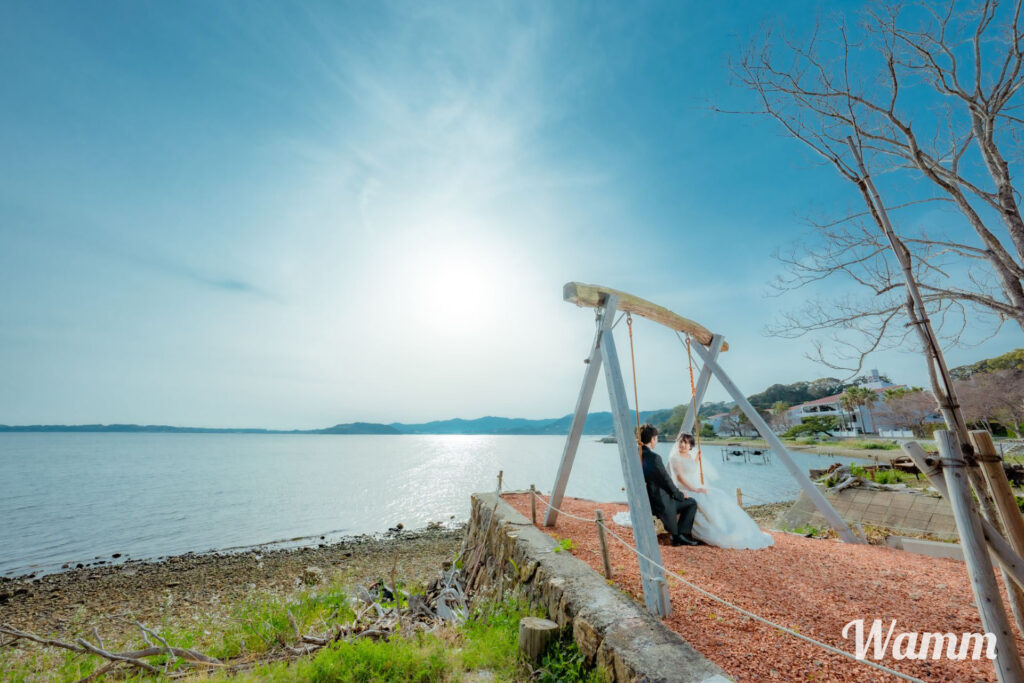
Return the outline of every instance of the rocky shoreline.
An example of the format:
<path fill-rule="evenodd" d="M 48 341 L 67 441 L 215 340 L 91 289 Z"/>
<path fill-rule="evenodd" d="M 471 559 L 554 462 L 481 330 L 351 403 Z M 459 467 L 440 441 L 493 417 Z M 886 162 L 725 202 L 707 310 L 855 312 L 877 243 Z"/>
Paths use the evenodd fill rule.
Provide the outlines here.
<path fill-rule="evenodd" d="M 0 623 L 27 631 L 66 639 L 96 628 L 106 637 L 116 638 L 131 633 L 133 620 L 152 625 L 184 625 L 229 617 L 239 602 L 254 594 L 285 596 L 303 586 L 338 580 L 363 584 L 394 574 L 409 584 L 425 583 L 436 576 L 442 563 L 453 559 L 461 547 L 465 527 L 451 529 L 434 526 L 415 531 L 396 530 L 383 535 L 354 537 L 315 547 L 280 549 L 258 548 L 235 552 L 190 553 L 157 561 L 129 561 L 122 564 L 82 568 L 38 577 L 0 578 Z"/>

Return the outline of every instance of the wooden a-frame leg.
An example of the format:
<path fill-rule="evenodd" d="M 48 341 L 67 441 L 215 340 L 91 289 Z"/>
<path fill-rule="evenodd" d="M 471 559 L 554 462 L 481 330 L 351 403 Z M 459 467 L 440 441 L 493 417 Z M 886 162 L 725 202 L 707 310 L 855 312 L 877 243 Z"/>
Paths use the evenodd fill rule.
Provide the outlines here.
<path fill-rule="evenodd" d="M 844 541 L 858 544 L 861 540 L 851 531 L 845 522 L 809 478 L 795 463 L 787 450 L 774 432 L 724 371 L 711 356 L 711 351 L 700 344 L 696 344 L 691 347 L 701 358 L 705 368 L 709 368 L 774 452 L 821 513 Z"/>
<path fill-rule="evenodd" d="M 554 526 L 557 520 L 558 512 L 555 508 L 560 507 L 578 448 L 585 422 L 592 399 L 602 362 L 600 347 L 602 335 L 610 331 L 616 310 L 615 302 L 607 303 L 600 315 L 585 373 L 566 443 L 563 452 L 544 522 L 545 526 Z"/>
<path fill-rule="evenodd" d="M 630 512 L 637 549 L 650 560 L 638 556 L 639 566 L 646 607 L 650 612 L 663 618 L 670 615 L 671 609 L 666 581 L 649 501 L 647 495 L 637 443 L 631 415 L 613 336 L 610 329 L 601 339 L 600 348 L 605 368 L 605 378 L 608 389 L 621 464 L 625 481 Z M 618 302 L 615 296 L 608 296 L 610 306 Z"/>

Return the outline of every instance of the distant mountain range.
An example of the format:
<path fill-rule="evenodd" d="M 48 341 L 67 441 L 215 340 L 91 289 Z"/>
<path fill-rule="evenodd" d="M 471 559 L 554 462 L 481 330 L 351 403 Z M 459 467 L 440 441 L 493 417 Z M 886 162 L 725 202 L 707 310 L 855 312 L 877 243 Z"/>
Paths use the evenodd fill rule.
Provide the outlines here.
<path fill-rule="evenodd" d="M 431 434 L 512 435 L 566 435 L 573 419 L 570 414 L 559 418 L 536 420 L 490 416 L 469 420 L 460 418 L 416 424 L 396 423 L 387 424 L 360 422 L 339 424 L 329 428 L 310 430 L 291 430 L 204 428 L 123 424 L 0 426 L 0 432 L 71 432 L 242 433 L 270 434 Z M 777 384 L 748 398 L 756 406 L 763 409 L 780 400 L 791 405 L 840 391 L 847 385 L 834 377 L 785 385 Z M 1007 369 L 1024 370 L 1024 349 L 1017 349 L 1004 355 L 951 369 L 954 378 L 964 378 L 976 373 Z M 614 431 L 610 412 L 597 412 L 588 414 L 583 433 L 606 435 Z M 673 417 L 673 410 L 641 411 L 640 421 L 661 425 Z M 700 412 L 702 416 L 728 411 L 733 403 L 703 403 Z M 681 415 L 677 413 L 674 417 L 681 421 Z"/>
<path fill-rule="evenodd" d="M 0 432 L 79 432 L 156 433 L 245 433 L 268 434 L 452 434 L 489 435 L 566 435 L 573 419 L 571 414 L 559 418 L 534 420 L 526 419 L 488 416 L 470 420 L 460 418 L 416 424 L 398 423 L 387 424 L 360 422 L 339 424 L 329 428 L 310 430 L 284 430 L 178 427 L 162 425 L 103 424 L 79 425 L 37 425 L 15 426 L 0 425 Z M 612 416 L 610 412 L 589 413 L 584 426 L 584 434 L 609 434 L 613 432 Z M 672 412 L 668 410 L 640 411 L 640 421 L 663 422 Z"/>

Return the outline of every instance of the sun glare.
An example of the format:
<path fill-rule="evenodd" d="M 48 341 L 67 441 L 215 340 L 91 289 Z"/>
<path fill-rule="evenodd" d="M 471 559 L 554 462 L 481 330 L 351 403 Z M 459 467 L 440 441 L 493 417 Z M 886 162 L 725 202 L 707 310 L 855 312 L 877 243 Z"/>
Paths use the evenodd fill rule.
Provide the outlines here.
<path fill-rule="evenodd" d="M 500 286 L 500 264 L 480 251 L 460 250 L 454 251 L 442 251 L 432 254 L 424 254 L 416 284 L 418 296 L 423 303 L 432 301 L 446 309 L 470 310 L 478 313 L 493 299 Z"/>

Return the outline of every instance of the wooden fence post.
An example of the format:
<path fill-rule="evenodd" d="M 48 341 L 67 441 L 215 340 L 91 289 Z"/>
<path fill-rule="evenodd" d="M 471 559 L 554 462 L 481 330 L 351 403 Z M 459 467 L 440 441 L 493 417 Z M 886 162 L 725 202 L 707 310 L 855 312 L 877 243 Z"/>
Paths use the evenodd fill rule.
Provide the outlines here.
<path fill-rule="evenodd" d="M 500 469 L 497 478 L 497 493 L 500 495 L 502 491 L 502 487 L 503 471 Z"/>
<path fill-rule="evenodd" d="M 603 567 L 606 579 L 612 579 L 612 573 L 604 526 L 603 513 L 600 509 L 595 511 L 595 519 L 603 563 Z"/>
<path fill-rule="evenodd" d="M 737 487 L 736 490 L 736 497 L 737 505 L 742 509 L 743 505 L 741 488 Z"/>
<path fill-rule="evenodd" d="M 530 484 L 530 501 L 532 522 L 535 526 L 537 524 L 536 505 L 536 489 L 534 484 Z"/>

